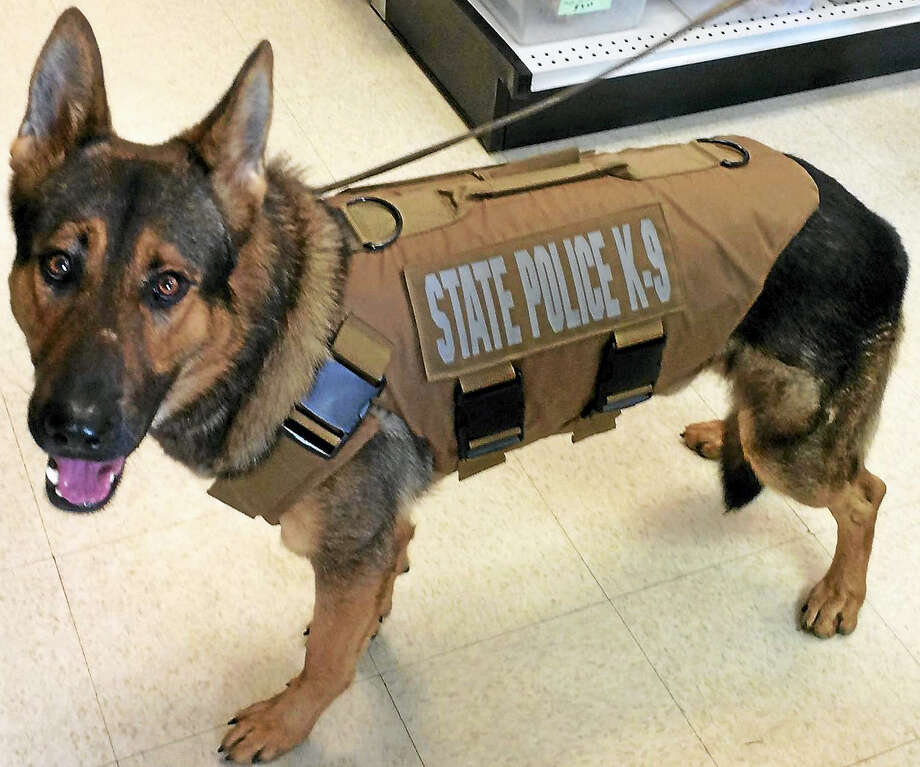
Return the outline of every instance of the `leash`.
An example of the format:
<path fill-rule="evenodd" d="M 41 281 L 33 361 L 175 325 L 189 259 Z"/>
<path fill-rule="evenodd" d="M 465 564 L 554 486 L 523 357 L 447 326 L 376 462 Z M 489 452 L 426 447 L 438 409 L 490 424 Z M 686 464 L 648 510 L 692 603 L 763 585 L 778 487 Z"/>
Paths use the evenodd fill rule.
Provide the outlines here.
<path fill-rule="evenodd" d="M 610 75 L 649 55 L 694 28 L 705 23 L 740 4 L 746 0 L 724 0 L 643 50 L 608 67 L 587 81 L 567 87 L 548 97 L 528 106 L 449 138 L 335 182 L 313 189 L 314 195 L 321 197 L 361 181 L 413 162 L 494 130 L 525 119 L 564 102 L 589 89 Z"/>

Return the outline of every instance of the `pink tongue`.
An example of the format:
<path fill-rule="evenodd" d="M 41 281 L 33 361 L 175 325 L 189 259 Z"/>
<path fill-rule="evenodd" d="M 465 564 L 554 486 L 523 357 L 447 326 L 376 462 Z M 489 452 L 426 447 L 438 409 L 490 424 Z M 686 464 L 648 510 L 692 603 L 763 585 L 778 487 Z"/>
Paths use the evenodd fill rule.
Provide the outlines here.
<path fill-rule="evenodd" d="M 72 504 L 80 506 L 89 506 L 105 500 L 111 490 L 114 478 L 122 469 L 125 461 L 124 457 L 105 462 L 96 462 L 58 457 L 53 457 L 59 471 L 57 489 L 60 495 Z"/>

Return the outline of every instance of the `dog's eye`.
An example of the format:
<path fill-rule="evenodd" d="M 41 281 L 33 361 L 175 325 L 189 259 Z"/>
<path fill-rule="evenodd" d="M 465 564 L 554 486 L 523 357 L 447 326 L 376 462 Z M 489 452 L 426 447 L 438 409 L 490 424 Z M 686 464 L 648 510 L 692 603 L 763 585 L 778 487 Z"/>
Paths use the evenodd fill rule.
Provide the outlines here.
<path fill-rule="evenodd" d="M 181 275 L 175 272 L 162 272 L 155 277 L 152 283 L 152 288 L 153 294 L 157 302 L 164 305 L 171 305 L 177 303 L 185 294 L 189 286 L 188 281 Z"/>
<path fill-rule="evenodd" d="M 75 274 L 75 267 L 72 258 L 67 253 L 60 251 L 55 251 L 44 256 L 42 260 L 42 271 L 44 276 L 47 281 L 60 284 L 68 282 L 74 278 Z"/>

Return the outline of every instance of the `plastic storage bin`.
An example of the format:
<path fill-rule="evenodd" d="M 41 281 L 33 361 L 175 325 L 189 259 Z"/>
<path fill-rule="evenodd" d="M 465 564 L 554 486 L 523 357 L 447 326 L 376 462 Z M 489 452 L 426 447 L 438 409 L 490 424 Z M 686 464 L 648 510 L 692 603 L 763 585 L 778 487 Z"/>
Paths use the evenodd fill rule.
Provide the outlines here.
<path fill-rule="evenodd" d="M 813 0 L 750 0 L 742 3 L 731 10 L 709 21 L 708 25 L 736 21 L 758 20 L 763 17 L 782 16 L 788 13 L 793 13 L 812 9 L 814 4 Z M 716 4 L 717 0 L 671 0 L 675 5 L 688 16 L 692 18 L 703 13 Z"/>
<path fill-rule="evenodd" d="M 637 25 L 644 11 L 646 0 L 479 0 L 518 42 L 528 44 L 568 39 L 623 30 Z"/>

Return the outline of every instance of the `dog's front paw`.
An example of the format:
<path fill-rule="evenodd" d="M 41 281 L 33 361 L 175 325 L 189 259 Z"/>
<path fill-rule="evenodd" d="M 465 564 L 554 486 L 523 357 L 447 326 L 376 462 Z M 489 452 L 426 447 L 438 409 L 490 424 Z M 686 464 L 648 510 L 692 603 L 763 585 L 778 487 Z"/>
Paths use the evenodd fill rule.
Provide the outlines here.
<path fill-rule="evenodd" d="M 718 459 L 721 455 L 723 444 L 723 423 L 720 419 L 706 422 L 695 423 L 687 426 L 681 436 L 686 446 L 703 457 L 709 459 Z"/>
<path fill-rule="evenodd" d="M 254 704 L 239 712 L 228 724 L 232 726 L 223 739 L 217 752 L 226 754 L 226 760 L 241 764 L 254 764 L 267 762 L 287 752 L 305 740 L 311 731 L 316 719 L 316 712 L 309 704 L 299 684 L 293 679 L 287 689 L 274 697 Z"/>
<path fill-rule="evenodd" d="M 801 627 L 822 638 L 829 638 L 836 633 L 849 634 L 856 628 L 859 610 L 864 600 L 864 595 L 850 588 L 829 573 L 812 590 L 801 610 Z"/>

